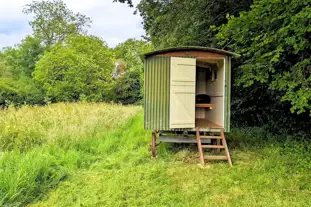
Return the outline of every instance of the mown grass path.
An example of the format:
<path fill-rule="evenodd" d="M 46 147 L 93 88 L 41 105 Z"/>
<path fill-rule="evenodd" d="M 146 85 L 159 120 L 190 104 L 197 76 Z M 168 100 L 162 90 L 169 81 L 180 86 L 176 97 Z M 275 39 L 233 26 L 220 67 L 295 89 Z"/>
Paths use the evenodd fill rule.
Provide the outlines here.
<path fill-rule="evenodd" d="M 151 159 L 148 149 L 151 133 L 143 130 L 143 117 L 141 112 L 107 136 L 103 136 L 93 143 L 95 154 L 99 156 L 98 160 L 85 169 L 76 170 L 71 177 L 50 193 L 41 201 L 33 205 L 37 207 L 42 206 L 307 206 L 311 206 L 310 162 L 302 157 L 305 149 L 299 148 L 300 142 L 296 142 L 297 148 L 293 151 L 291 143 L 285 143 L 281 144 L 274 141 L 266 141 L 248 145 L 243 140 L 243 133 L 233 133 L 229 138 L 233 149 L 231 150 L 234 163 L 234 168 L 229 168 L 226 162 L 209 164 L 204 170 L 198 166 L 198 159 L 196 151 L 186 147 L 178 150 L 174 147 L 164 144 L 159 147 L 159 159 Z M 253 134 L 254 143 L 257 135 Z"/>

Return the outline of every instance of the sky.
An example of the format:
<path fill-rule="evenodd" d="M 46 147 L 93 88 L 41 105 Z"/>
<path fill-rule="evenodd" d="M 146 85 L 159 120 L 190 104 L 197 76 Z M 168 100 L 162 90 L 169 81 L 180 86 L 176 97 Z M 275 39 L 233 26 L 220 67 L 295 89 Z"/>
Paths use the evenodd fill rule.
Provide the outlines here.
<path fill-rule="evenodd" d="M 93 21 L 92 26 L 89 30 L 89 34 L 100 36 L 107 42 L 110 47 L 113 47 L 129 38 L 133 38 L 140 39 L 144 32 L 142 24 L 141 25 L 142 20 L 139 15 L 133 15 L 135 8 L 128 7 L 127 4 L 113 3 L 113 0 L 63 0 L 72 11 L 82 13 L 90 17 Z M 28 22 L 32 17 L 23 14 L 22 10 L 24 5 L 32 2 L 32 0 L 1 0 L 0 7 L 0 48 L 8 46 L 12 46 L 19 43 L 26 35 L 30 35 L 32 32 Z M 133 0 L 133 4 L 137 4 L 140 0 Z"/>

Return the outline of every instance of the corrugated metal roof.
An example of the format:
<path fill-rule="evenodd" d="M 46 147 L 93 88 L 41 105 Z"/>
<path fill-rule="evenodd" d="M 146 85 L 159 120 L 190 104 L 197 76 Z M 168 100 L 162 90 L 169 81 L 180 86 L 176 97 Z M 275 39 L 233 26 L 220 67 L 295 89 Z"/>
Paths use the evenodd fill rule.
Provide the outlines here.
<path fill-rule="evenodd" d="M 142 55 L 142 58 L 155 55 L 169 52 L 184 51 L 190 51 L 188 50 L 197 51 L 202 51 L 216 53 L 225 55 L 230 56 L 241 56 L 237 54 L 232 52 L 220 49 L 208 47 L 189 46 L 184 46 L 182 47 L 168 48 L 154 51 L 146 53 Z"/>

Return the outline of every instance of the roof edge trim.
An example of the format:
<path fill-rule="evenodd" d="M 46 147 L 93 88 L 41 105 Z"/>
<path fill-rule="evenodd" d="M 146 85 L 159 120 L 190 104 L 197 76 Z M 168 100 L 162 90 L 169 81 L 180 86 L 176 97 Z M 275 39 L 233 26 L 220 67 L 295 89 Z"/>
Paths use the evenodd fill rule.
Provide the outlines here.
<path fill-rule="evenodd" d="M 155 55 L 170 52 L 183 51 L 187 50 L 202 51 L 216 53 L 225 55 L 230 56 L 234 56 L 238 57 L 241 55 L 232 52 L 220 49 L 208 47 L 189 46 L 188 46 L 182 46 L 184 47 L 179 47 L 167 48 L 159 50 L 157 50 L 143 54 L 142 53 L 142 58 L 144 58 Z"/>

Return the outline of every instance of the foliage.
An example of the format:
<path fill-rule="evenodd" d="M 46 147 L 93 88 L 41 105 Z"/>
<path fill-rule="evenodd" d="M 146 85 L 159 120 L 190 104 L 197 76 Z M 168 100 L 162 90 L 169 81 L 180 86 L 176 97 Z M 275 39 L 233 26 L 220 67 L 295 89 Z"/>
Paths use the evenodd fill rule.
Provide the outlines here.
<path fill-rule="evenodd" d="M 114 64 L 113 54 L 108 47 L 105 42 L 98 38 L 93 36 L 80 36 L 71 36 L 65 40 L 65 44 L 59 43 L 51 48 L 50 52 L 46 53 L 39 61 L 36 65 L 35 72 L 33 73 L 34 79 L 41 83 L 46 91 L 47 97 L 53 101 L 76 101 L 82 98 L 86 98 L 87 100 L 100 101 L 105 99 L 106 95 L 109 91 L 109 85 L 111 81 L 111 75 Z"/>
<path fill-rule="evenodd" d="M 274 133 L 275 134 L 294 134 L 300 137 L 308 137 L 311 132 L 310 126 L 311 120 L 308 113 L 303 113 L 298 115 L 290 112 L 290 103 L 280 101 L 282 95 L 280 92 L 269 89 L 266 84 L 259 84 L 258 83 L 246 88 L 235 86 L 232 89 L 231 116 L 232 117 L 231 122 L 233 128 L 236 127 L 259 126 L 266 130 Z"/>
<path fill-rule="evenodd" d="M 69 103 L 71 104 L 54 104 L 43 107 L 23 107 L 20 111 L 11 108 L 7 111 L 2 111 L 0 117 L 3 126 L 8 126 L 13 129 L 20 127 L 15 140 L 23 140 L 28 134 L 24 129 L 29 125 L 33 133 L 40 130 L 45 141 L 39 146 L 34 145 L 23 152 L 18 152 L 18 148 L 1 154 L 0 165 L 0 205 L 11 206 L 70 206 L 78 205 L 91 206 L 203 206 L 207 203 L 212 206 L 310 206 L 310 158 L 311 146 L 309 142 L 285 136 L 274 136 L 259 128 L 236 130 L 227 135 L 234 166 L 230 169 L 227 163 L 218 161 L 207 165 L 204 169 L 197 166 L 199 162 L 196 146 L 179 147 L 178 151 L 175 146 L 164 144 L 158 145 L 158 160 L 150 159 L 150 153 L 148 149 L 150 141 L 150 132 L 143 129 L 143 113 L 139 107 L 126 107 L 118 105 Z M 0 134 L 5 133 L 1 129 Z"/>
<path fill-rule="evenodd" d="M 34 70 L 36 62 L 40 59 L 43 54 L 45 50 L 45 49 L 41 44 L 40 40 L 36 38 L 29 36 L 26 37 L 26 38 L 22 40 L 22 42 L 14 47 L 9 47 L 4 49 L 2 53 L 3 58 L 11 69 L 11 73 L 13 74 L 15 78 L 18 77 L 26 76 L 27 77 L 31 77 L 31 75 Z"/>
<path fill-rule="evenodd" d="M 44 92 L 40 86 L 34 82 L 30 78 L 24 77 L 18 79 L 4 78 L 0 78 L 0 108 L 2 108 L 13 104 L 14 105 L 19 106 L 17 105 L 28 104 L 44 104 Z"/>
<path fill-rule="evenodd" d="M 114 49 L 115 55 L 118 60 L 121 60 L 125 62 L 125 70 L 134 70 L 143 71 L 143 62 L 141 59 L 140 55 L 149 52 L 153 50 L 153 45 L 149 44 L 142 40 L 129 39 L 124 42 L 117 45 Z"/>
<path fill-rule="evenodd" d="M 64 41 L 67 36 L 75 34 L 84 34 L 88 31 L 84 28 L 90 27 L 91 19 L 88 17 L 80 13 L 75 13 L 68 9 L 65 3 L 61 0 L 54 0 L 50 1 L 47 0 L 43 1 L 34 1 L 30 4 L 26 5 L 23 11 L 26 14 L 33 14 L 35 19 L 29 22 L 33 30 L 35 36 L 38 38 L 48 47 L 60 41 Z"/>
<path fill-rule="evenodd" d="M 0 55 L 0 107 L 11 105 L 9 104 L 19 105 L 27 103 L 28 104 L 44 104 L 44 92 L 40 85 L 35 82 L 31 79 L 31 74 L 34 70 L 34 65 L 39 59 L 43 53 L 45 49 L 41 45 L 38 39 L 28 36 L 19 44 L 14 47 L 5 48 Z"/>
<path fill-rule="evenodd" d="M 133 6 L 132 0 L 113 0 L 113 2 L 127 3 L 130 7 L 134 7 Z"/>
<path fill-rule="evenodd" d="M 226 14 L 237 15 L 241 11 L 248 9 L 252 2 L 252 0 L 245 0 L 241 1 L 233 0 L 210 1 L 202 0 L 189 1 L 185 0 L 174 0 L 170 1 L 166 0 L 142 0 L 137 7 L 143 19 L 144 26 L 147 36 L 156 47 L 171 47 L 183 45 L 210 46 L 217 44 L 214 39 L 215 32 L 210 27 L 214 25 L 218 26 L 226 22 Z"/>
<path fill-rule="evenodd" d="M 42 107 L 34 107 L 24 106 L 20 109 L 10 108 L 0 112 L 0 200 L 0 206 L 25 206 L 30 202 L 36 200 L 63 181 L 75 170 L 79 168 L 86 168 L 92 163 L 101 157 L 95 152 L 100 148 L 92 150 L 92 145 L 97 145 L 117 135 L 111 133 L 110 127 L 114 126 L 118 128 L 120 123 L 122 123 L 142 109 L 135 107 L 125 107 L 118 105 L 82 103 L 76 104 L 67 104 L 61 103 Z"/>
<path fill-rule="evenodd" d="M 137 71 L 133 70 L 127 72 L 122 76 L 117 79 L 115 84 L 114 87 L 113 94 L 114 92 L 114 101 L 118 103 L 127 104 L 133 104 L 137 103 L 142 99 L 141 94 L 141 80 L 140 71 Z"/>
<path fill-rule="evenodd" d="M 2 53 L 0 53 L 0 78 L 12 78 L 13 74 L 12 73 L 12 68 L 8 63 L 6 59 Z"/>
<path fill-rule="evenodd" d="M 311 78 L 310 65 L 310 53 L 311 27 L 309 26 L 311 22 L 311 12 L 310 1 L 287 1 L 287 3 L 280 1 L 257 0 L 251 7 L 251 11 L 241 13 L 239 17 L 229 16 L 229 23 L 219 28 L 218 39 L 222 41 L 221 44 L 241 54 L 240 65 L 239 69 L 240 73 L 237 80 L 238 84 L 248 87 L 257 83 L 266 84 L 270 89 L 281 92 L 281 100 L 289 102 L 292 104 L 291 111 L 299 114 L 311 110 L 311 101 L 310 82 Z"/>
<path fill-rule="evenodd" d="M 99 38 L 94 36 L 85 36 L 86 29 L 91 22 L 89 18 L 79 13 L 76 14 L 67 8 L 64 2 L 60 0 L 54 0 L 52 1 L 35 1 L 25 6 L 24 13 L 29 14 L 34 14 L 34 19 L 30 23 L 33 29 L 33 36 L 28 36 L 19 44 L 13 47 L 5 48 L 0 54 L 0 62 L 1 80 L 0 89 L 1 93 L 0 98 L 0 106 L 7 106 L 11 104 L 20 105 L 25 103 L 30 104 L 40 104 L 49 102 L 86 100 L 89 101 L 114 101 L 124 103 L 135 103 L 140 101 L 142 93 L 143 78 L 142 73 L 144 67 L 139 55 L 151 50 L 152 46 L 143 41 L 131 39 L 119 45 L 114 49 L 109 49 L 106 43 Z M 111 79 L 111 74 L 114 67 L 114 53 L 116 53 L 118 65 L 115 72 L 118 77 L 126 71 L 132 71 L 124 77 L 114 80 Z M 122 91 L 129 92 L 125 95 Z"/>
<path fill-rule="evenodd" d="M 116 56 L 117 60 L 117 65 L 114 72 L 114 76 L 116 79 L 113 88 L 113 100 L 119 103 L 126 104 L 130 104 L 139 103 L 143 96 L 143 71 L 144 67 L 143 62 L 140 56 L 145 53 L 149 52 L 153 50 L 153 46 L 141 40 L 129 39 L 128 40 L 118 45 L 114 48 L 114 52 Z"/>

